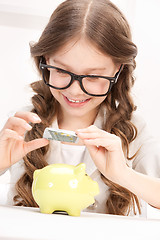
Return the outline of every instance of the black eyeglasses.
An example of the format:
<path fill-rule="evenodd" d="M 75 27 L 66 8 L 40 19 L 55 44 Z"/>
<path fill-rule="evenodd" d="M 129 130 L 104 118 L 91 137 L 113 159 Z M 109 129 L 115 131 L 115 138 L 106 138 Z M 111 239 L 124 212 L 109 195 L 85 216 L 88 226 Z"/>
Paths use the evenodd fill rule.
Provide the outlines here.
<path fill-rule="evenodd" d="M 123 65 L 121 65 L 119 70 L 115 75 L 114 77 L 101 76 L 97 75 L 78 75 L 60 68 L 53 66 L 44 64 L 40 62 L 39 66 L 42 72 L 43 80 L 46 85 L 55 89 L 61 90 L 69 88 L 76 79 L 79 83 L 82 90 L 82 91 L 91 96 L 100 97 L 106 96 L 110 91 L 112 87 L 117 81 L 122 69 Z M 45 78 L 45 72 L 46 68 L 50 73 L 50 83 L 47 82 Z"/>

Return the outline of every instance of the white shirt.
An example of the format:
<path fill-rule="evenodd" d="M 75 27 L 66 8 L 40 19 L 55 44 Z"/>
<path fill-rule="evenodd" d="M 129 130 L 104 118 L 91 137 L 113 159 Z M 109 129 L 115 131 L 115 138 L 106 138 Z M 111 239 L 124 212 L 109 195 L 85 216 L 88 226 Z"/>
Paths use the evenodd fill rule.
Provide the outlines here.
<path fill-rule="evenodd" d="M 100 192 L 95 198 L 97 205 L 94 209 L 90 207 L 83 211 L 88 211 L 100 213 L 105 213 L 106 207 L 106 202 L 109 195 L 108 186 L 102 181 L 101 176 L 89 154 L 89 153 L 85 146 L 69 145 L 65 145 L 58 141 L 50 141 L 50 148 L 46 156 L 46 159 L 49 164 L 58 163 L 65 163 L 75 165 L 79 164 L 80 162 L 84 162 L 86 165 L 86 173 L 94 180 L 98 182 L 99 186 Z M 138 154 L 134 159 L 130 161 L 126 160 L 130 167 L 142 173 L 152 176 L 156 177 L 160 177 L 160 143 L 155 140 L 149 133 L 146 124 L 142 118 L 135 113 L 133 113 L 132 121 L 136 126 L 138 130 L 138 135 L 134 141 L 130 145 L 130 157 L 142 146 Z M 0 205 L 13 205 L 13 198 L 16 193 L 14 186 L 17 181 L 22 175 L 24 172 L 24 168 L 23 159 L 10 167 L 7 171 L 0 176 Z M 100 111 L 94 123 L 97 127 L 102 128 L 102 125 L 104 117 L 104 112 Z M 56 119 L 50 127 L 58 128 L 57 120 Z M 145 205 L 142 200 L 143 207 L 142 210 L 142 216 L 146 215 L 145 209 Z"/>

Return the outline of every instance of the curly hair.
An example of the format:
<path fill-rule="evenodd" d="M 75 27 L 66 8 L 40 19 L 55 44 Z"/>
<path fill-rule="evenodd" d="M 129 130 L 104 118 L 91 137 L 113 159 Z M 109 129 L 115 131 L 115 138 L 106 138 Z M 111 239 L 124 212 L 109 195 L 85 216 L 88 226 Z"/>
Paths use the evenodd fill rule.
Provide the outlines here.
<path fill-rule="evenodd" d="M 137 137 L 137 128 L 131 123 L 132 112 L 136 109 L 131 96 L 131 89 L 135 81 L 133 73 L 136 66 L 135 59 L 137 52 L 137 47 L 132 41 L 130 28 L 125 18 L 119 9 L 112 3 L 108 0 L 67 0 L 58 6 L 53 13 L 38 42 L 30 46 L 31 54 L 34 60 L 40 75 L 39 64 L 41 57 L 58 52 L 66 44 L 72 40 L 78 41 L 82 37 L 84 37 L 101 52 L 110 56 L 115 64 L 123 64 L 123 69 L 116 84 L 115 84 L 103 103 L 106 107 L 108 111 L 107 119 L 103 127 L 103 129 L 120 137 L 122 142 L 123 151 L 127 159 L 130 160 L 136 155 L 129 157 L 129 144 Z M 43 132 L 46 127 L 50 126 L 57 113 L 59 104 L 52 95 L 49 88 L 41 80 L 30 84 L 35 94 L 32 98 L 33 107 L 32 112 L 37 113 L 43 122 L 36 124 L 32 124 L 33 128 L 25 135 L 25 140 L 29 141 L 33 139 L 42 137 Z M 33 151 L 29 153 L 24 157 L 25 171 L 24 175 L 20 178 L 16 185 L 17 194 L 14 198 L 16 205 L 30 206 L 37 207 L 32 195 L 31 190 L 34 170 L 42 168 L 48 164 L 46 160 L 46 155 L 49 149 L 49 145 Z M 109 187 L 110 194 L 106 203 L 107 209 L 107 213 L 121 215 L 128 215 L 132 208 L 136 215 L 136 204 L 139 212 L 141 212 L 140 205 L 137 196 L 132 193 L 128 190 L 114 183 L 107 179 L 102 175 L 102 179 Z M 46 79 L 49 80 L 49 71 L 46 69 L 45 74 Z"/>

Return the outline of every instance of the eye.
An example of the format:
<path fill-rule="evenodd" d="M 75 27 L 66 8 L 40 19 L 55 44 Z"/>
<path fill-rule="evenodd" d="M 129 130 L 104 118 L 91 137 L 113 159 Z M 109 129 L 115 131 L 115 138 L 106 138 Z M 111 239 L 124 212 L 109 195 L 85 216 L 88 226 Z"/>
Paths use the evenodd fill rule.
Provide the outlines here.
<path fill-rule="evenodd" d="M 63 71 L 58 69 L 56 69 L 56 72 L 61 73 L 63 73 Z"/>
<path fill-rule="evenodd" d="M 57 73 L 63 74 L 65 73 L 61 70 L 57 69 L 56 70 Z"/>
<path fill-rule="evenodd" d="M 53 71 L 56 71 L 56 74 L 63 77 L 68 77 L 69 75 L 69 74 L 60 69 L 56 69 Z"/>
<path fill-rule="evenodd" d="M 88 174 L 85 174 L 85 176 L 88 176 Z"/>

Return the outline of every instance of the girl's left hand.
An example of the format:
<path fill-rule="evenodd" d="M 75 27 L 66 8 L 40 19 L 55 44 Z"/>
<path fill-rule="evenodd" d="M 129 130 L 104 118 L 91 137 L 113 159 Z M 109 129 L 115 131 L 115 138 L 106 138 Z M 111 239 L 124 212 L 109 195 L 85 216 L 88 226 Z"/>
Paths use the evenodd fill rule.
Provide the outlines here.
<path fill-rule="evenodd" d="M 99 170 L 105 177 L 114 182 L 118 184 L 120 183 L 120 180 L 123 175 L 125 170 L 127 167 L 123 151 L 120 137 L 116 136 L 115 134 L 111 134 L 105 131 L 100 129 L 93 125 L 90 126 L 84 129 L 80 129 L 76 131 L 77 134 L 79 138 L 83 140 L 84 143 L 88 149 L 93 160 L 95 164 Z"/>

